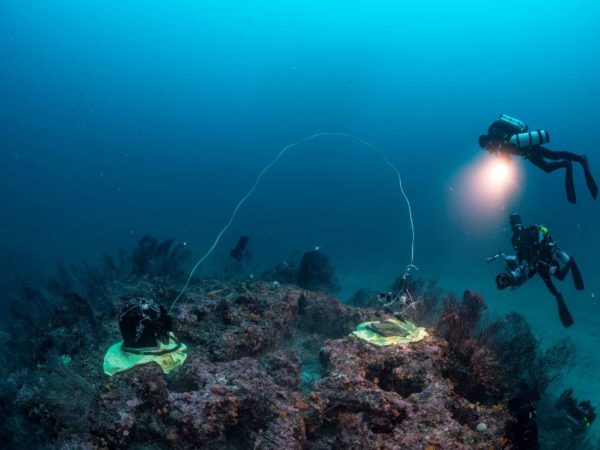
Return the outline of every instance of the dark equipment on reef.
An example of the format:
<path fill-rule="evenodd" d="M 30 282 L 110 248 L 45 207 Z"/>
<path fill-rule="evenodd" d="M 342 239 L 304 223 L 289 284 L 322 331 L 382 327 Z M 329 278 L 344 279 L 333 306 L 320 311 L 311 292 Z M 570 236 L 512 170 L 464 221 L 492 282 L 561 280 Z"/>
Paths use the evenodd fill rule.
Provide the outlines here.
<path fill-rule="evenodd" d="M 566 389 L 561 395 L 556 404 L 556 409 L 565 412 L 567 425 L 572 432 L 576 434 L 584 433 L 589 428 L 596 418 L 596 413 L 595 408 L 590 401 L 579 401 L 573 397 L 573 389 Z"/>
<path fill-rule="evenodd" d="M 144 298 L 139 298 L 128 304 L 120 313 L 118 319 L 120 332 L 123 338 L 122 351 L 130 353 L 150 355 L 158 355 L 174 351 L 179 348 L 180 344 L 166 350 L 160 350 L 160 344 L 167 344 L 169 341 L 169 333 L 173 327 L 173 320 L 162 305 L 158 305 L 152 301 Z"/>
<path fill-rule="evenodd" d="M 235 247 L 229 253 L 231 257 L 237 261 L 241 261 L 244 257 L 246 248 L 249 241 L 249 238 L 246 236 L 241 236 L 238 241 Z"/>
<path fill-rule="evenodd" d="M 399 293 L 395 294 L 390 291 L 384 291 L 377 294 L 377 299 L 381 305 L 382 309 L 388 314 L 389 314 L 403 321 L 405 312 L 410 309 L 415 307 L 419 303 L 414 300 L 407 286 L 408 283 L 409 273 L 405 272 L 402 277 L 402 286 Z M 393 308 L 394 304 L 397 307 Z"/>
<path fill-rule="evenodd" d="M 173 325 L 173 320 L 168 314 L 165 308 L 146 298 L 135 298 L 124 308 L 118 316 L 119 326 L 123 340 L 115 343 L 109 347 L 104 356 L 103 367 L 104 373 L 111 377 L 118 373 L 127 371 L 137 366 L 150 363 L 157 363 L 165 374 L 181 368 L 187 358 L 187 346 L 179 341 L 172 331 Z"/>
<path fill-rule="evenodd" d="M 508 409 L 513 419 L 506 425 L 506 440 L 505 447 L 512 448 L 518 450 L 539 450 L 538 433 L 536 414 L 536 402 L 540 400 L 539 393 L 533 391 L 509 400 L 508 405 Z"/>
<path fill-rule="evenodd" d="M 522 224 L 520 214 L 514 213 L 509 218 L 512 231 L 511 242 L 517 255 L 506 256 L 501 250 L 486 260 L 490 262 L 502 257 L 506 263 L 507 269 L 496 276 L 496 284 L 499 291 L 509 287 L 516 289 L 538 273 L 548 289 L 556 299 L 560 320 L 565 328 L 572 326 L 574 322 L 562 295 L 553 284 L 552 276 L 562 281 L 570 271 L 576 290 L 584 290 L 583 278 L 574 258 L 556 246 L 554 241 L 549 232 L 548 228 L 542 225 L 533 225 L 526 228 Z"/>
<path fill-rule="evenodd" d="M 382 336 L 387 337 L 398 336 L 405 337 L 409 335 L 410 333 L 393 322 L 387 321 L 382 322 L 375 322 L 370 324 L 367 328 L 372 331 Z"/>

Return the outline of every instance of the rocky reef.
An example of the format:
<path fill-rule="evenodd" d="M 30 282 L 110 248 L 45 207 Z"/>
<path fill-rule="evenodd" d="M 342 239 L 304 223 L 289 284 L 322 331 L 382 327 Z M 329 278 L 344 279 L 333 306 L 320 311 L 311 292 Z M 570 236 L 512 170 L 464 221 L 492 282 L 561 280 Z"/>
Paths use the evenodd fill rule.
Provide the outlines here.
<path fill-rule="evenodd" d="M 484 299 L 468 290 L 460 300 L 420 282 L 409 286 L 420 306 L 413 309 L 413 319 L 428 327 L 429 336 L 418 342 L 378 348 L 349 334 L 359 323 L 390 317 L 376 308 L 348 306 L 326 294 L 266 281 L 248 283 L 207 280 L 192 283 L 173 311 L 176 335 L 189 347 L 188 359 L 180 370 L 167 376 L 153 363 L 139 366 L 109 378 L 101 372 L 102 356 L 109 346 L 120 339 L 114 312 L 128 299 L 143 292 L 165 302 L 173 298 L 177 281 L 168 277 L 178 272 L 168 265 L 177 256 L 159 257 L 160 264 L 147 265 L 143 256 L 169 255 L 167 251 L 144 252 L 139 249 L 133 255 L 135 264 L 109 262 L 105 269 L 64 274 L 43 291 L 28 290 L 27 297 L 41 304 L 32 309 L 15 308 L 15 327 L 26 322 L 42 335 L 33 339 L 30 331 L 1 335 L 5 348 L 29 348 L 27 357 L 16 360 L 5 350 L 1 356 L 4 364 L 0 406 L 5 418 L 0 434 L 9 448 L 104 449 L 317 449 L 501 449 L 506 425 L 511 419 L 506 402 L 524 383 L 543 391 L 572 360 L 572 349 L 564 342 L 543 353 L 520 315 L 484 321 Z M 575 448 L 593 448 L 583 438 Z M 140 248 L 146 251 L 150 241 L 147 237 Z M 142 273 L 151 266 L 151 277 Z"/>
<path fill-rule="evenodd" d="M 153 363 L 107 379 L 92 407 L 88 442 L 100 448 L 117 448 L 144 442 L 156 448 L 285 448 L 289 449 L 364 448 L 453 448 L 457 449 L 486 448 L 501 438 L 508 415 L 500 405 L 488 406 L 469 402 L 456 393 L 454 383 L 444 375 L 448 368 L 447 344 L 439 338 L 429 337 L 417 343 L 379 348 L 348 335 L 358 322 L 379 318 L 375 311 L 346 307 L 334 298 L 317 293 L 261 283 L 248 286 L 228 287 L 206 283 L 189 294 L 177 309 L 178 336 L 191 347 L 189 359 L 179 372 L 167 378 Z M 317 357 L 323 370 L 318 380 L 304 390 L 300 389 L 304 363 L 312 364 Z M 480 423 L 486 424 L 485 431 L 476 430 Z"/>

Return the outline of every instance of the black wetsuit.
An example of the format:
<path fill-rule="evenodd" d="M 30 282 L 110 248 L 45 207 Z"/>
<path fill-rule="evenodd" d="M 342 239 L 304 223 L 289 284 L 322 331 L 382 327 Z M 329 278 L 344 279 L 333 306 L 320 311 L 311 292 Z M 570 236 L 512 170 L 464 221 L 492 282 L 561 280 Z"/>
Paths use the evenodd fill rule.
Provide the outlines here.
<path fill-rule="evenodd" d="M 584 289 L 583 279 L 573 257 L 568 255 L 558 248 L 544 226 L 533 225 L 528 228 L 519 227 L 515 229 L 511 240 L 520 266 L 526 264 L 528 279 L 538 273 L 548 289 L 557 300 L 561 321 L 566 328 L 573 324 L 573 320 L 562 295 L 555 286 L 552 280 L 552 275 L 560 280 L 564 279 L 570 270 L 577 290 Z M 564 264 L 562 268 L 558 258 L 562 259 Z"/>
<path fill-rule="evenodd" d="M 576 197 L 573 179 L 573 172 L 572 161 L 577 162 L 581 164 L 584 171 L 586 183 L 590 192 L 595 200 L 598 194 L 598 188 L 594 179 L 591 174 L 586 156 L 566 151 L 553 151 L 539 145 L 520 149 L 509 143 L 511 136 L 528 131 L 527 127 L 522 127 L 500 120 L 496 120 L 489 126 L 487 136 L 492 147 L 486 147 L 489 151 L 497 153 L 522 156 L 547 173 L 563 168 L 566 170 L 565 181 L 566 194 L 569 202 L 576 203 Z M 545 161 L 550 159 L 552 162 Z"/>
<path fill-rule="evenodd" d="M 594 421 L 596 417 L 595 407 L 594 407 L 589 400 L 581 401 L 578 402 L 573 396 L 573 389 L 566 389 L 561 395 L 556 405 L 557 409 L 566 411 L 566 425 L 575 433 L 584 433 Z"/>

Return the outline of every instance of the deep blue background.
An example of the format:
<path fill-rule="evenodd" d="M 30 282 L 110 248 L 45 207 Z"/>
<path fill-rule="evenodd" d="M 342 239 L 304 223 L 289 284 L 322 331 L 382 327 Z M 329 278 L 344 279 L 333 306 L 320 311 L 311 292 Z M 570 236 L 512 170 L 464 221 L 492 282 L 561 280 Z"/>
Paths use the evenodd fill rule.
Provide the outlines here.
<path fill-rule="evenodd" d="M 286 145 L 320 131 L 352 133 L 380 147 L 398 167 L 413 204 L 417 237 L 415 264 L 450 289 L 481 289 L 496 311 L 519 310 L 549 339 L 568 333 L 576 339 L 582 355 L 579 375 L 598 383 L 591 369 L 600 363 L 589 342 L 598 345 L 596 292 L 600 293 L 597 255 L 599 247 L 599 205 L 591 201 L 577 167 L 578 205 L 566 203 L 562 174 L 547 175 L 527 166 L 524 193 L 506 203 L 502 217 L 517 208 L 528 222 L 546 222 L 560 245 L 577 256 L 589 289 L 577 294 L 566 281 L 562 286 L 578 323 L 569 333 L 560 327 L 553 302 L 537 281 L 512 294 L 494 292 L 493 279 L 496 269 L 481 263 L 486 256 L 509 243 L 504 220 L 489 229 L 477 230 L 453 219 L 448 190 L 455 175 L 480 152 L 476 138 L 499 113 L 508 113 L 551 132 L 553 148 L 588 153 L 593 170 L 600 176 L 600 155 L 598 151 L 600 7 L 593 1 L 461 1 L 457 2 L 339 1 L 43 1 L 29 2 L 0 0 L 0 288 L 5 295 L 20 279 L 38 283 L 58 258 L 70 262 L 97 260 L 102 253 L 130 247 L 146 232 L 187 242 L 198 257 L 207 249 L 259 171 Z M 266 264 L 318 245 L 334 259 L 346 296 L 359 286 L 382 288 L 406 265 L 410 242 L 408 218 L 394 175 L 375 152 L 348 139 L 325 137 L 296 147 L 280 161 L 242 210 L 215 254 L 224 254 L 242 233 L 249 234 L 257 263 Z"/>

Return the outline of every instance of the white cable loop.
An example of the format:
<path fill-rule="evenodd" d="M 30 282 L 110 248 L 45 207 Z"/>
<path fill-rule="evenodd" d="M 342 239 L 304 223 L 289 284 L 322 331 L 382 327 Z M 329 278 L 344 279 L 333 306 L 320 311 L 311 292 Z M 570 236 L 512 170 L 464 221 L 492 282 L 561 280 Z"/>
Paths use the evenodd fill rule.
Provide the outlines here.
<path fill-rule="evenodd" d="M 347 137 L 361 143 L 366 146 L 371 148 L 378 152 L 386 164 L 396 173 L 400 190 L 407 205 L 412 233 L 410 263 L 406 267 L 406 273 L 413 269 L 419 270 L 413 263 L 414 259 L 415 232 L 411 204 L 403 188 L 401 176 L 397 168 L 390 162 L 381 149 L 358 137 L 347 133 L 325 132 L 321 132 L 306 137 L 283 148 L 273 160 L 273 161 L 263 168 L 257 177 L 253 186 L 242 198 L 236 205 L 230 218 L 224 227 L 218 234 L 213 244 L 201 259 L 199 259 L 193 267 L 183 287 L 174 300 L 169 310 L 169 314 L 177 302 L 186 290 L 196 270 L 207 258 L 211 254 L 218 244 L 223 234 L 228 230 L 237 214 L 239 209 L 254 192 L 258 186 L 263 176 L 271 167 L 275 165 L 282 156 L 290 149 L 298 145 L 319 137 Z"/>

